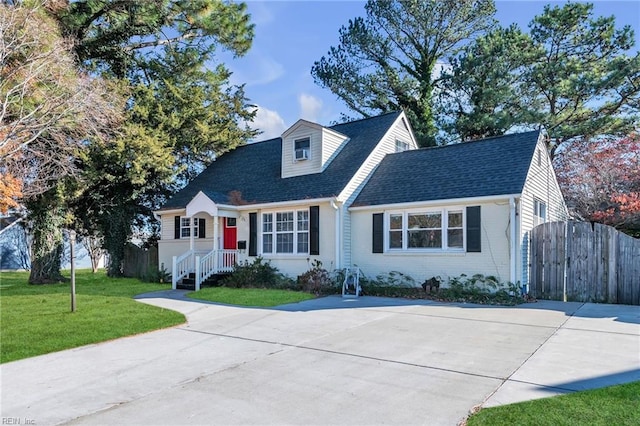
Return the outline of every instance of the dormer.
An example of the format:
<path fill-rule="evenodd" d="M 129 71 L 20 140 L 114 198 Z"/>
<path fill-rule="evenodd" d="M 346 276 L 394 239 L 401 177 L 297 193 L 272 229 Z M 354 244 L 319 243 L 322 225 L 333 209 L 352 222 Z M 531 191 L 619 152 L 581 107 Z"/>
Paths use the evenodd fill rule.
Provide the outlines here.
<path fill-rule="evenodd" d="M 305 120 L 299 120 L 282 134 L 282 168 L 281 177 L 285 178 L 310 174 L 321 173 L 348 140 L 347 136 L 333 130 Z"/>

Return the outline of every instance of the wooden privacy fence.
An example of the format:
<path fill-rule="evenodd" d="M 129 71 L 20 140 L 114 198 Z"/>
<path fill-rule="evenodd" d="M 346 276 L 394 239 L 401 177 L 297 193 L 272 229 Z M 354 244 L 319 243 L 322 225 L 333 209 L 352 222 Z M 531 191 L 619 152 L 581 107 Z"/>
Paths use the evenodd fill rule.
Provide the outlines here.
<path fill-rule="evenodd" d="M 626 304 L 640 305 L 640 241 L 618 231 L 612 227 L 596 223 L 570 221 L 545 223 L 533 229 L 531 235 L 531 255 L 530 294 L 539 299 Z"/>
<path fill-rule="evenodd" d="M 125 248 L 125 255 L 123 265 L 123 272 L 124 276 L 129 277 L 143 278 L 149 274 L 158 270 L 158 249 L 154 245 L 146 249 L 138 247 L 134 244 L 128 244 Z"/>

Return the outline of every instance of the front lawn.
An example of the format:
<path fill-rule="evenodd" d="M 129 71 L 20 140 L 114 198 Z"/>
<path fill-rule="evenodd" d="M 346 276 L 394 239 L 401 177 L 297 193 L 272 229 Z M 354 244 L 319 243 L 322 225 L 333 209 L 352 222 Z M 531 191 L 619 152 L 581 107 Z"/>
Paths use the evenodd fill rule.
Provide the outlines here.
<path fill-rule="evenodd" d="M 598 425 L 607 426 L 640 425 L 640 381 L 554 397 L 483 409 L 471 416 L 467 422 L 467 426 L 522 425 L 533 425 L 537 426 L 546 425 L 570 426 L 577 425 Z"/>
<path fill-rule="evenodd" d="M 271 307 L 291 303 L 295 303 L 315 298 L 312 294 L 298 291 L 272 289 L 250 288 L 241 288 L 213 287 L 201 289 L 200 291 L 187 294 L 190 298 L 234 305 L 258 307 Z"/>
<path fill-rule="evenodd" d="M 140 303 L 132 299 L 136 294 L 169 289 L 169 284 L 144 283 L 136 279 L 123 278 L 117 279 L 110 278 L 102 271 L 92 275 L 91 270 L 81 270 L 76 272 L 76 313 L 70 313 L 70 284 L 28 285 L 28 272 L 0 272 L 0 359 L 2 363 L 149 331 L 185 323 L 185 317 L 177 312 Z"/>

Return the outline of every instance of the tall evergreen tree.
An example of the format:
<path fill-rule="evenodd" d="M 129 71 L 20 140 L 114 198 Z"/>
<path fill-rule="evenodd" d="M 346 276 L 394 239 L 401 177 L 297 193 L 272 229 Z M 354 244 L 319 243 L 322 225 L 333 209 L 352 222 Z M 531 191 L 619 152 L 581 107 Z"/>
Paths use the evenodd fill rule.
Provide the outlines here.
<path fill-rule="evenodd" d="M 453 121 L 453 128 L 462 140 L 472 137 L 499 134 L 513 126 L 544 126 L 551 136 L 550 147 L 552 155 L 561 143 L 576 137 L 586 138 L 601 134 L 625 135 L 637 125 L 640 99 L 640 53 L 629 55 L 634 43 L 634 33 L 630 27 L 616 28 L 614 17 L 594 17 L 592 3 L 568 3 L 562 6 L 545 6 L 543 13 L 531 21 L 528 35 L 523 34 L 516 28 L 505 30 L 500 29 L 478 40 L 466 48 L 445 78 L 448 82 L 448 119 Z M 451 98 L 459 100 L 452 104 Z"/>
<path fill-rule="evenodd" d="M 222 47 L 242 56 L 250 47 L 253 33 L 245 5 L 213 0 L 160 0 L 148 1 L 89 0 L 73 3 L 59 16 L 68 33 L 77 38 L 76 52 L 83 66 L 94 72 L 126 81 L 130 87 L 126 126 L 121 129 L 121 135 L 109 144 L 92 147 L 84 161 L 87 182 L 80 198 L 74 202 L 76 214 L 81 221 L 83 234 L 101 234 L 110 258 L 109 275 L 121 275 L 125 246 L 135 228 L 149 226 L 152 210 L 217 156 L 253 137 L 256 133 L 240 123 L 250 122 L 254 115 L 245 98 L 243 88 L 229 86 L 230 72 L 220 63 L 211 69 L 217 48 Z"/>
<path fill-rule="evenodd" d="M 402 1 L 380 0 L 370 0 L 365 5 L 366 17 L 353 19 L 340 29 L 340 45 L 331 48 L 327 54 L 314 64 L 311 71 L 316 83 L 331 90 L 354 112 L 365 117 L 394 110 L 405 109 L 421 146 L 435 145 L 436 130 L 433 108 L 433 96 L 439 80 L 436 66 L 457 52 L 465 41 L 481 35 L 494 25 L 495 6 L 493 0 L 406 0 Z"/>
<path fill-rule="evenodd" d="M 256 133 L 240 123 L 250 121 L 253 116 L 241 87 L 231 87 L 228 81 L 229 71 L 221 64 L 208 69 L 215 60 L 216 49 L 229 49 L 236 55 L 244 55 L 251 45 L 253 30 L 245 5 L 218 0 L 61 0 L 47 5 L 49 13 L 57 18 L 63 34 L 73 42 L 78 68 L 86 73 L 112 81 L 116 92 L 126 97 L 125 125 L 113 129 L 109 139 L 83 138 L 73 159 L 82 171 L 79 179 L 60 182 L 65 188 L 66 197 L 44 196 L 30 199 L 29 208 L 33 215 L 46 211 L 57 216 L 50 223 L 68 223 L 70 208 L 75 215 L 74 226 L 83 233 L 102 236 L 112 261 L 109 270 L 110 275 L 121 275 L 124 246 L 138 223 L 169 194 L 215 157 L 252 137 Z M 59 278 L 59 263 L 37 259 L 41 251 L 36 251 L 33 264 L 54 265 L 39 275 L 39 281 L 53 281 Z M 57 256 L 57 250 L 42 251 L 43 256 Z M 59 186 L 50 191 L 59 195 L 63 187 Z M 37 238 L 46 238 L 42 232 Z"/>

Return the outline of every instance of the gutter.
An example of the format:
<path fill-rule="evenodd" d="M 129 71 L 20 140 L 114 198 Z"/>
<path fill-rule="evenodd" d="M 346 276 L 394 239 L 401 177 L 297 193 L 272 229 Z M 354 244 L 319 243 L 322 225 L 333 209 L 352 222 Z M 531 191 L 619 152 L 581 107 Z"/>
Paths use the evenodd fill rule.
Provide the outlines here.
<path fill-rule="evenodd" d="M 331 207 L 335 210 L 335 269 L 341 269 L 341 259 L 340 255 L 341 241 L 341 221 L 342 205 L 338 203 L 336 199 L 332 199 L 330 203 Z"/>
<path fill-rule="evenodd" d="M 516 263 L 517 247 L 516 224 L 516 213 L 517 205 L 515 197 L 511 196 L 509 199 L 510 211 L 510 282 L 515 284 L 517 280 L 516 279 Z"/>
<path fill-rule="evenodd" d="M 386 209 L 393 209 L 416 208 L 432 206 L 469 204 L 496 201 L 521 197 L 521 194 L 504 194 L 500 195 L 477 197 L 443 199 L 424 201 L 415 201 L 399 203 L 391 203 L 374 205 L 358 206 L 349 207 L 349 211 L 375 210 Z"/>

